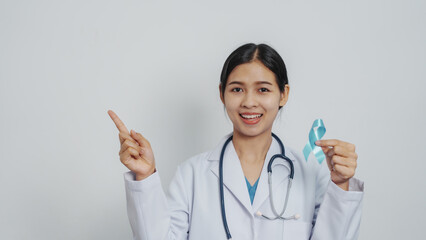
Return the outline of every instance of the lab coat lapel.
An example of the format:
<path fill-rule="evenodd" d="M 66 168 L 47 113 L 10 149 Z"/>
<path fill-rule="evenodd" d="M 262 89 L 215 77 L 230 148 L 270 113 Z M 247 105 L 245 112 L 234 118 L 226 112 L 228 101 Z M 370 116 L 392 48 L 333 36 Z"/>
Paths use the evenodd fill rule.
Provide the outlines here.
<path fill-rule="evenodd" d="M 228 145 L 226 149 L 224 154 L 223 169 L 223 181 L 224 185 L 247 210 L 252 215 L 252 208 L 248 191 L 241 165 L 240 161 L 233 145 L 232 140 Z M 219 161 L 214 161 L 211 165 L 210 170 L 219 178 Z M 217 158 L 219 160 L 221 150 L 223 146 L 224 141 L 221 141 L 222 144 L 215 149 L 212 154 L 212 158 Z"/>

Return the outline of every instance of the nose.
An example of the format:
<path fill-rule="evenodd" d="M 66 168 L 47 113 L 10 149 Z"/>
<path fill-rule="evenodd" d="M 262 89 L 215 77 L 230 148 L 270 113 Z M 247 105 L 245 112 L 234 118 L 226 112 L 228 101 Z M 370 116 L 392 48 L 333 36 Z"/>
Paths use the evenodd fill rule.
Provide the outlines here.
<path fill-rule="evenodd" d="M 251 108 L 256 107 L 258 106 L 258 102 L 255 95 L 251 92 L 247 92 L 244 96 L 244 97 L 242 101 L 242 107 L 247 108 Z"/>

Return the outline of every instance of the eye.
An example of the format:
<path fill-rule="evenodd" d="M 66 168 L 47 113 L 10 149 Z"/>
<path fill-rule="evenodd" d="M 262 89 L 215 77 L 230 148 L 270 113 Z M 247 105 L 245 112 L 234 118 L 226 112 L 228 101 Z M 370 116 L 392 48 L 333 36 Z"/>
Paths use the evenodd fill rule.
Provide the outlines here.
<path fill-rule="evenodd" d="M 233 87 L 232 92 L 241 92 L 242 90 L 243 89 L 236 87 L 238 88 L 234 88 Z"/>
<path fill-rule="evenodd" d="M 269 89 L 265 88 L 260 88 L 259 91 L 262 92 L 269 92 Z"/>

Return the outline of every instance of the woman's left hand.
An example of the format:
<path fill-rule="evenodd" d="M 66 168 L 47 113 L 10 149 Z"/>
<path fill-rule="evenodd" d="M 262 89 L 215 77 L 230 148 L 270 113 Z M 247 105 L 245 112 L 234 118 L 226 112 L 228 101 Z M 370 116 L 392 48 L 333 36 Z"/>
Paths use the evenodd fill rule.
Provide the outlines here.
<path fill-rule="evenodd" d="M 344 190 L 348 191 L 349 187 L 349 179 L 354 176 L 357 165 L 357 160 L 358 156 L 355 151 L 355 145 L 351 143 L 346 142 L 336 139 L 325 139 L 314 142 L 316 145 L 321 147 L 326 157 L 326 160 L 331 173 L 331 180 L 337 185 Z"/>

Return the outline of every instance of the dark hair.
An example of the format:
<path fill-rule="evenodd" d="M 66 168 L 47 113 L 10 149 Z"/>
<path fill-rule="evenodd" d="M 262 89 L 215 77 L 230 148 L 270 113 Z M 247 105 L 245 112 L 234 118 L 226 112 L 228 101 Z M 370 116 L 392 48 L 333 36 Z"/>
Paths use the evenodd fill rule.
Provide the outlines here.
<path fill-rule="evenodd" d="M 230 54 L 224 63 L 220 78 L 221 92 L 222 96 L 224 96 L 225 89 L 228 77 L 234 68 L 241 64 L 248 63 L 253 61 L 258 60 L 263 63 L 266 67 L 274 73 L 280 92 L 284 92 L 285 84 L 288 84 L 288 80 L 286 68 L 285 64 L 283 60 L 279 54 L 271 47 L 266 44 L 260 44 L 248 43 L 239 47 Z M 281 106 L 278 108 L 281 109 Z"/>

